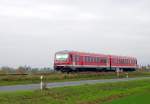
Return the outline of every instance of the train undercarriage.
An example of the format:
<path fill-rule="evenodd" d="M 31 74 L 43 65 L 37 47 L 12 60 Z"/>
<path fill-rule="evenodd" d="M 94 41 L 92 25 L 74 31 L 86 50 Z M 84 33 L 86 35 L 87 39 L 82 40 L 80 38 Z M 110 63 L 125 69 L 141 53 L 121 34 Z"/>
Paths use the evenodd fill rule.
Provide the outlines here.
<path fill-rule="evenodd" d="M 68 72 L 66 73 L 73 72 L 84 72 L 88 71 L 99 72 L 114 72 L 118 70 L 121 71 L 125 72 L 124 71 L 126 72 L 127 71 L 134 71 L 137 69 L 135 68 L 120 68 L 112 67 L 114 68 L 108 67 L 78 67 L 64 66 L 56 66 L 55 65 L 54 70 L 62 72 Z"/>

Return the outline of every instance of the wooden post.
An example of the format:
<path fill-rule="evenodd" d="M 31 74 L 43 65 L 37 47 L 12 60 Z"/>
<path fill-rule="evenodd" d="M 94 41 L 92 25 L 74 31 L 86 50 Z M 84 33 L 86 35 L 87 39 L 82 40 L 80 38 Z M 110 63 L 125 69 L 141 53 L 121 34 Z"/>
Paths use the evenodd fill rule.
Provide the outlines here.
<path fill-rule="evenodd" d="M 126 73 L 126 78 L 128 78 L 128 73 Z"/>
<path fill-rule="evenodd" d="M 40 88 L 42 92 L 43 89 L 43 76 L 40 76 L 41 81 Z"/>
<path fill-rule="evenodd" d="M 118 67 L 116 70 L 117 77 L 119 78 L 119 74 L 120 70 Z"/>

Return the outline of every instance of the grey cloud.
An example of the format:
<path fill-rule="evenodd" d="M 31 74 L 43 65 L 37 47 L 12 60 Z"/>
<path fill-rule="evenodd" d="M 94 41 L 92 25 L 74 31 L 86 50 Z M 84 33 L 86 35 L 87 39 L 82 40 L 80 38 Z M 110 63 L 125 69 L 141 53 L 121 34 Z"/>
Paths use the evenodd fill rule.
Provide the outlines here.
<path fill-rule="evenodd" d="M 27 1 L 19 0 L 1 0 L 0 3 L 0 66 L 6 65 L 13 66 L 25 65 L 38 66 L 52 66 L 53 62 L 54 52 L 62 50 L 73 50 L 89 52 L 102 53 L 110 54 L 127 55 L 131 55 L 137 57 L 139 61 L 139 64 L 146 64 L 150 63 L 150 54 L 149 56 L 150 49 L 149 45 L 150 33 L 150 13 L 149 15 L 150 10 L 149 6 L 150 2 L 146 0 L 141 1 L 133 0 L 122 1 L 118 0 L 92 0 L 94 1 L 86 0 L 57 0 L 53 1 L 45 0 L 25 0 Z"/>

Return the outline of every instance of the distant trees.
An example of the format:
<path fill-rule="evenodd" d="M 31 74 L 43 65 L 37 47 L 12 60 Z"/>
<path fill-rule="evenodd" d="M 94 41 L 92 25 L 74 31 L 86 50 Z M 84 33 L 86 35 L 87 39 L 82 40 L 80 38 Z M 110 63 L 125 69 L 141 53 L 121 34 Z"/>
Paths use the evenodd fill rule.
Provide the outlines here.
<path fill-rule="evenodd" d="M 143 66 L 142 65 L 139 69 L 139 71 L 145 71 L 150 72 L 150 64 L 147 65 Z"/>
<path fill-rule="evenodd" d="M 27 74 L 33 69 L 31 67 L 23 66 L 25 67 L 21 66 L 16 69 L 16 74 Z"/>
<path fill-rule="evenodd" d="M 0 74 L 4 74 L 15 73 L 15 72 L 14 68 L 9 67 L 5 66 L 4 66 L 0 68 Z"/>
<path fill-rule="evenodd" d="M 17 68 L 15 68 L 4 66 L 5 67 L 1 67 L 0 70 L 0 74 L 31 74 L 44 73 L 52 72 L 53 70 L 52 69 L 48 67 L 40 68 L 32 68 L 29 66 L 21 66 Z"/>

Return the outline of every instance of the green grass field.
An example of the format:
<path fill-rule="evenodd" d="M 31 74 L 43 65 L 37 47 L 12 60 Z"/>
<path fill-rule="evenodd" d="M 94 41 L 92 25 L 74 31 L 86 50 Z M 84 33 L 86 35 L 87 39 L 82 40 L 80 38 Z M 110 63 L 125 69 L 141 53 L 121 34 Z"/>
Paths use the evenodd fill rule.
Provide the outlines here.
<path fill-rule="evenodd" d="M 116 73 L 113 72 L 109 73 L 111 72 L 103 73 L 98 73 L 94 72 L 96 73 L 90 73 L 92 74 L 86 73 L 76 73 L 68 74 L 56 73 L 52 73 L 44 75 L 45 81 L 48 82 L 52 82 L 69 81 L 81 80 L 94 79 L 106 79 L 117 78 Z M 9 85 L 26 84 L 36 83 L 40 83 L 40 75 L 0 75 L 0 86 Z M 150 72 L 130 72 L 129 75 L 129 77 L 141 77 L 150 76 Z M 126 74 L 125 73 L 121 73 L 120 76 L 120 78 L 125 78 L 126 76 Z"/>
<path fill-rule="evenodd" d="M 123 82 L 111 83 L 101 84 L 87 85 L 89 84 L 79 86 L 75 86 L 56 88 L 48 89 L 44 91 L 37 90 L 33 91 L 28 91 L 8 92 L 1 92 L 0 95 L 0 104 L 46 104 L 149 104 L 150 102 L 149 96 L 150 96 L 149 92 L 150 90 L 150 80 L 146 79 L 148 80 L 142 80 Z"/>
<path fill-rule="evenodd" d="M 148 91 L 144 91 L 139 93 L 138 93 L 122 98 L 113 100 L 109 102 L 103 104 L 149 104 L 150 102 L 150 93 Z"/>

